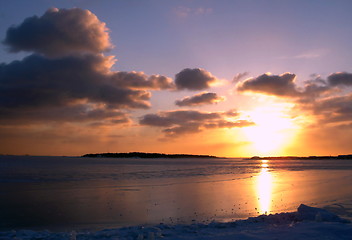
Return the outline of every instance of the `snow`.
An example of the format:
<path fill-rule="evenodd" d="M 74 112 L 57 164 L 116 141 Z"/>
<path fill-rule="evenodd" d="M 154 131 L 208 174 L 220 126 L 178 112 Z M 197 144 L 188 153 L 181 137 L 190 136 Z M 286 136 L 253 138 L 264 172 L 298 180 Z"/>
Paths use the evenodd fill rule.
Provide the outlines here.
<path fill-rule="evenodd" d="M 301 204 L 298 208 L 296 212 L 286 213 L 282 213 L 271 215 L 263 215 L 256 217 L 252 217 L 245 220 L 240 220 L 225 223 L 215 222 L 208 224 L 201 224 L 197 223 L 188 225 L 172 225 L 160 224 L 156 226 L 138 226 L 104 230 L 92 232 L 87 231 L 75 232 L 60 232 L 38 231 L 24 230 L 0 232 L 0 240 L 30 240 L 39 239 L 62 240 L 86 240 L 90 239 L 105 240 L 158 240 L 156 239 L 170 240 L 183 239 L 198 240 L 202 239 L 207 240 L 229 240 L 233 239 L 250 240 L 277 239 L 293 240 L 296 239 L 317 239 L 321 240 L 328 239 L 341 239 L 352 240 L 352 224 L 348 221 L 324 209 L 316 208 Z"/>

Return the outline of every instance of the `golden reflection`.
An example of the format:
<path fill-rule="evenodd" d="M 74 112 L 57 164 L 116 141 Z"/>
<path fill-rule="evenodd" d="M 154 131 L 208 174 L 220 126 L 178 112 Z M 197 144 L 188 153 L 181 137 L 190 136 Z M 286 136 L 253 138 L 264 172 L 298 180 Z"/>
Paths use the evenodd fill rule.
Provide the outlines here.
<path fill-rule="evenodd" d="M 268 214 L 271 210 L 272 195 L 273 183 L 273 177 L 270 171 L 269 170 L 268 160 L 262 160 L 261 165 L 261 170 L 257 178 L 256 188 L 257 188 L 258 203 L 259 205 L 258 212 L 261 214 Z"/>

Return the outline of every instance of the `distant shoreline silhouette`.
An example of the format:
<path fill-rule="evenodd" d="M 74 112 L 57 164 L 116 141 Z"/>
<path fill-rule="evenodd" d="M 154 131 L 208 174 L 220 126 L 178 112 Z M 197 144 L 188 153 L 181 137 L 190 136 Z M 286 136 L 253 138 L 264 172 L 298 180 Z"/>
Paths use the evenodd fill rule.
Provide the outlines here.
<path fill-rule="evenodd" d="M 172 154 L 154 153 L 134 152 L 131 152 L 127 153 L 104 153 L 86 154 L 80 157 L 92 157 L 92 158 L 96 157 L 115 158 L 217 158 L 219 157 L 208 155 L 202 155 L 182 154 Z"/>
<path fill-rule="evenodd" d="M 156 153 L 134 152 L 130 152 L 128 153 L 92 153 L 83 155 L 80 157 L 88 157 L 95 158 L 99 157 L 106 158 L 227 158 L 225 157 L 220 157 L 209 155 L 204 155 L 182 154 L 172 154 Z M 352 153 L 347 155 L 327 156 L 307 156 L 303 157 L 295 156 L 278 156 L 274 157 L 270 156 L 265 157 L 255 156 L 247 158 L 242 159 L 255 160 L 305 160 L 303 159 L 311 160 L 318 159 L 316 160 L 327 159 L 352 159 Z"/>

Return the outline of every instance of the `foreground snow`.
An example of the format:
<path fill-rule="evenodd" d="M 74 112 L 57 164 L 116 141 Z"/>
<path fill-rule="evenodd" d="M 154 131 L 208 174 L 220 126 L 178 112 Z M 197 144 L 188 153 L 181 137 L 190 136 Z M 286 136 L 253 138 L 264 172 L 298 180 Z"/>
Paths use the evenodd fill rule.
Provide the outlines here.
<path fill-rule="evenodd" d="M 296 212 L 290 213 L 283 213 L 272 215 L 264 215 L 239 221 L 224 223 L 220 223 L 214 222 L 206 225 L 202 224 L 182 225 L 166 225 L 162 224 L 152 227 L 144 227 L 140 226 L 115 229 L 111 229 L 94 232 L 73 232 L 55 233 L 47 231 L 36 232 L 27 230 L 0 232 L 0 240 L 11 239 L 22 240 L 37 239 L 44 239 L 57 240 L 61 239 L 76 240 L 95 239 L 104 240 L 111 239 L 116 240 L 129 239 L 146 240 L 162 239 L 166 240 L 187 239 L 227 240 L 236 239 L 246 240 L 255 239 L 283 239 L 287 240 L 294 239 L 352 239 L 352 225 L 349 221 L 339 218 L 338 216 L 323 209 L 315 208 L 301 204 Z"/>

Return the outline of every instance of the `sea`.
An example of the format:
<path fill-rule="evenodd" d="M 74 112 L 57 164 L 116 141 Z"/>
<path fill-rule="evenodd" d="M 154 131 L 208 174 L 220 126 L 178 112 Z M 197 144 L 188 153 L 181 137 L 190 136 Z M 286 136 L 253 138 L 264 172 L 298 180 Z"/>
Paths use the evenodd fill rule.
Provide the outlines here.
<path fill-rule="evenodd" d="M 214 158 L 159 158 L 153 159 L 131 158 L 94 158 L 39 156 L 16 156 L 0 155 L 0 231 L 24 229 L 59 231 L 98 230 L 131 226 L 151 226 L 157 224 L 183 224 L 221 222 L 227 222 L 260 215 L 295 211 L 301 203 L 311 206 L 326 208 L 347 219 L 352 219 L 352 159 L 274 159 Z"/>

